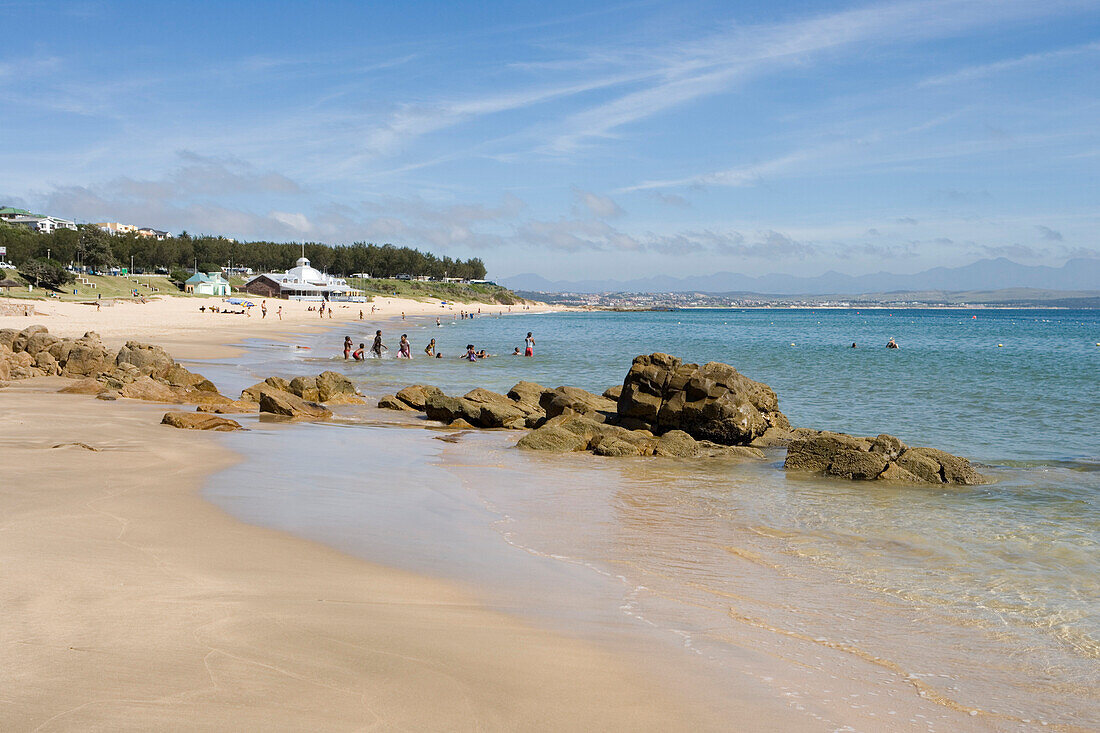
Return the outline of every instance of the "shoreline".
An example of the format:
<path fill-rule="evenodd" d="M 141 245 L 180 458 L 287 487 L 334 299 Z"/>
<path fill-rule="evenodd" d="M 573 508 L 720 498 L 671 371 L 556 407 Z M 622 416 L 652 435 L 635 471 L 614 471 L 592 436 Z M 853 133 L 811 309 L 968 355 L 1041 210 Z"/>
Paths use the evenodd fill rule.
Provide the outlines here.
<path fill-rule="evenodd" d="M 211 436 L 150 427 L 164 407 L 140 403 L 103 405 L 88 397 L 47 393 L 62 381 L 46 378 L 4 389 L 6 495 L 0 546 L 5 562 L 5 698 L 0 713 L 5 728 L 67 729 L 107 726 L 212 728 L 243 727 L 351 729 L 372 723 L 416 728 L 617 729 L 721 729 L 721 721 L 670 693 L 651 676 L 594 645 L 549 632 L 490 609 L 452 584 L 380 566 L 289 534 L 239 522 L 201 496 L 205 478 L 241 460 Z M 759 729 L 782 729 L 759 715 L 760 706 L 741 701 L 741 713 Z M 48 466 L 39 457 L 50 450 Z"/>

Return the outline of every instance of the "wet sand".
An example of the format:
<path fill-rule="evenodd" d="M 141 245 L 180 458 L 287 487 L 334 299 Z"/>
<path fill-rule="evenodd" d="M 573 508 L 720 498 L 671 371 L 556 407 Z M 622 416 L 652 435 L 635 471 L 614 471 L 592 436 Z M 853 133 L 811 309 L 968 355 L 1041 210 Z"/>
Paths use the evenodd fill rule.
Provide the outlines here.
<path fill-rule="evenodd" d="M 657 677 L 594 645 L 539 629 L 487 608 L 456 586 L 361 561 L 312 542 L 237 522 L 197 495 L 204 477 L 236 461 L 214 436 L 155 426 L 163 406 L 101 402 L 87 397 L 49 393 L 58 380 L 40 379 L 8 386 L 0 396 L 4 491 L 0 493 L 3 622 L 0 633 L 5 662 L 0 668 L 0 728 L 7 730 L 177 729 L 200 730 L 406 729 L 419 730 L 719 730 L 729 726 L 706 709 L 670 694 Z M 759 730 L 791 730 L 765 712 L 770 706 L 741 703 L 739 726 Z"/>

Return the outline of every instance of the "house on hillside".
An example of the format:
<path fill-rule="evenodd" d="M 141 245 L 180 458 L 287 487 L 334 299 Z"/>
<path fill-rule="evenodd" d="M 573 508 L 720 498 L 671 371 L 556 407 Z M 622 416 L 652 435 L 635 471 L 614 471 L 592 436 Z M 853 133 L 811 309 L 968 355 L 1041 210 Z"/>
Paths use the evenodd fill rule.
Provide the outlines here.
<path fill-rule="evenodd" d="M 74 221 L 63 219 L 56 217 L 33 213 L 26 210 L 12 207 L 2 207 L 0 211 L 0 219 L 10 224 L 23 226 L 40 233 L 51 233 L 59 229 L 65 229 L 76 230 L 76 225 Z"/>
<path fill-rule="evenodd" d="M 96 223 L 95 226 L 108 233 L 114 235 L 131 234 L 136 233 L 138 228 L 133 225 L 123 224 L 116 222 L 105 222 L 103 223 Z"/>
<path fill-rule="evenodd" d="M 226 296 L 230 295 L 230 283 L 219 273 L 208 274 L 199 272 L 195 274 L 184 283 L 184 288 L 185 292 L 193 294 L 221 296 Z"/>
<path fill-rule="evenodd" d="M 155 229 L 147 227 L 137 229 L 136 233 L 140 236 L 148 238 L 154 238 L 159 241 L 162 241 L 172 236 L 169 232 Z"/>
<path fill-rule="evenodd" d="M 309 260 L 303 256 L 297 260 L 295 267 L 283 273 L 266 273 L 255 276 L 244 285 L 244 291 L 260 297 L 310 301 L 363 301 L 363 292 L 348 286 L 346 280 L 326 274 L 312 267 Z"/>

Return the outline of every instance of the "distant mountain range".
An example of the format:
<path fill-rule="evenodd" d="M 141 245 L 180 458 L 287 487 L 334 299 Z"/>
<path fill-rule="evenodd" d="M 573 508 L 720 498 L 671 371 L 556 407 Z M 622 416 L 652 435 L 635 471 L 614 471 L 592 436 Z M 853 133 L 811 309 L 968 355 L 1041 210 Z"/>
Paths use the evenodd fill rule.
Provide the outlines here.
<path fill-rule="evenodd" d="M 953 268 L 939 267 L 908 275 L 883 272 L 859 276 L 853 276 L 831 271 L 817 277 L 803 277 L 780 274 L 770 274 L 757 277 L 728 272 L 680 278 L 661 276 L 623 281 L 613 280 L 551 281 L 531 272 L 502 279 L 500 283 L 514 290 L 550 293 L 597 293 L 620 292 L 645 293 L 680 292 L 804 295 L 855 294 L 929 290 L 952 291 L 995 290 L 1007 288 L 1037 288 L 1051 290 L 1100 291 L 1100 259 L 1081 258 L 1069 260 L 1061 267 L 1023 265 L 1004 258 L 981 260 L 968 265 Z"/>

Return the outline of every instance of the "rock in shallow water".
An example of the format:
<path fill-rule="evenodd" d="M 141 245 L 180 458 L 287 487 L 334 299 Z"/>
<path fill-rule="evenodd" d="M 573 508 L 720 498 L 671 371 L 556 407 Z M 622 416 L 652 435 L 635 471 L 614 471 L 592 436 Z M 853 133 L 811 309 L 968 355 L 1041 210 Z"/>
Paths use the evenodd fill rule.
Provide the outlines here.
<path fill-rule="evenodd" d="M 909 448 L 896 437 L 883 434 L 873 438 L 861 438 L 841 433 L 823 432 L 793 440 L 789 446 L 784 468 L 789 471 L 816 473 L 857 480 L 883 480 L 940 484 L 973 485 L 987 483 L 988 479 L 976 471 L 968 460 L 939 450 L 928 448 Z"/>
<path fill-rule="evenodd" d="M 225 431 L 231 431 L 244 429 L 239 423 L 233 420 L 206 413 L 174 411 L 166 412 L 162 419 L 162 424 L 182 429 Z"/>

